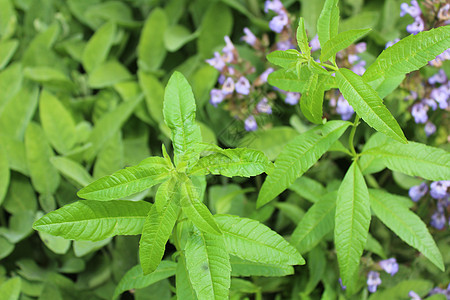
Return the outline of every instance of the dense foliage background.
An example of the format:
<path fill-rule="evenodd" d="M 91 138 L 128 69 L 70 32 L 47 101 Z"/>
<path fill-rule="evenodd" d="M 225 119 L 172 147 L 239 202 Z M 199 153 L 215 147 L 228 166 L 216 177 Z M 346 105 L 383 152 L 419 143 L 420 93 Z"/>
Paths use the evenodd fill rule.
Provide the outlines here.
<path fill-rule="evenodd" d="M 174 71 L 181 71 L 191 84 L 197 104 L 197 119 L 204 141 L 225 147 L 246 147 L 262 151 L 272 161 L 289 141 L 312 127 L 311 119 L 301 114 L 298 91 L 290 86 L 280 91 L 276 76 L 266 77 L 277 68 L 265 59 L 271 51 L 298 47 L 295 38 L 299 16 L 303 16 L 314 57 L 319 58 L 316 24 L 325 0 L 282 1 L 285 16 L 262 0 L 138 0 L 134 1 L 68 0 L 0 0 L 0 298 L 13 299 L 110 299 L 124 274 L 138 263 L 139 236 L 118 236 L 97 242 L 68 240 L 31 229 L 33 222 L 49 212 L 78 200 L 77 191 L 101 177 L 138 163 L 151 155 L 162 156 L 161 143 L 171 152 L 170 130 L 164 122 L 162 111 L 165 85 Z M 231 278 L 230 299 L 411 299 L 412 291 L 427 299 L 449 299 L 450 253 L 448 181 L 439 184 L 385 169 L 375 162 L 364 176 L 370 187 L 384 189 L 399 196 L 398 201 L 412 210 L 426 223 L 443 257 L 446 270 L 442 272 L 421 254 L 407 245 L 376 218 L 372 218 L 369 237 L 361 262 L 357 295 L 346 295 L 340 283 L 332 231 L 326 232 L 317 243 L 294 244 L 307 261 L 306 266 L 295 266 L 295 274 L 283 277 L 244 276 Z M 326 193 L 336 191 L 352 161 L 338 144 L 288 189 L 270 203 L 257 209 L 256 198 L 266 175 L 248 178 L 208 176 L 205 201 L 212 213 L 238 215 L 262 222 L 289 240 L 308 209 Z M 339 3 L 341 19 L 339 30 L 373 28 L 361 41 L 338 54 L 337 63 L 361 75 L 386 46 L 410 34 L 448 24 L 450 3 L 438 0 L 421 2 L 417 12 L 413 3 L 402 4 L 399 0 L 344 0 Z M 397 89 L 385 98 L 385 103 L 400 125 L 409 140 L 448 150 L 448 131 L 450 56 L 447 51 L 419 71 L 408 74 Z M 171 299 L 175 297 L 175 266 L 168 263 L 165 269 L 133 290 L 124 289 L 123 299 Z M 325 93 L 323 115 L 328 119 L 353 119 L 353 110 L 337 89 Z M 383 138 L 363 122 L 355 135 L 355 149 L 368 149 Z M 153 202 L 156 189 L 152 188 L 127 198 Z M 176 260 L 175 247 L 167 243 L 165 260 Z M 342 140 L 346 146 L 348 131 Z"/>

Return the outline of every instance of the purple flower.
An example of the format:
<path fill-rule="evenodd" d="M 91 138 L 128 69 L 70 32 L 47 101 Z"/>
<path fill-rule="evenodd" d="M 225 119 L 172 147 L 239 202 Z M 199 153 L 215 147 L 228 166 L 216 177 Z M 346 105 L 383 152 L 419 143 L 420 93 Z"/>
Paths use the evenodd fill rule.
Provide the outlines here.
<path fill-rule="evenodd" d="M 300 96 L 300 94 L 299 93 L 291 92 L 287 92 L 285 100 L 285 104 L 286 103 L 290 105 L 295 105 L 299 102 Z"/>
<path fill-rule="evenodd" d="M 222 87 L 222 93 L 225 95 L 232 94 L 235 88 L 235 85 L 233 79 L 230 77 L 228 77 L 225 81 Z"/>
<path fill-rule="evenodd" d="M 431 217 L 431 223 L 430 221 L 431 226 L 439 230 L 441 230 L 444 228 L 446 221 L 446 220 L 445 216 L 443 212 L 436 211 Z"/>
<path fill-rule="evenodd" d="M 218 79 L 218 83 L 221 85 L 225 82 L 226 76 L 224 74 L 220 74 L 220 75 Z"/>
<path fill-rule="evenodd" d="M 222 71 L 226 64 L 225 63 L 225 62 L 221 56 L 219 52 L 215 52 L 214 54 L 214 58 L 208 59 L 205 61 L 209 64 L 215 68 L 219 71 Z"/>
<path fill-rule="evenodd" d="M 424 130 L 426 135 L 429 136 L 435 133 L 436 131 L 436 125 L 435 125 L 432 123 L 428 121 L 425 125 Z"/>
<path fill-rule="evenodd" d="M 271 30 L 277 33 L 281 33 L 283 29 L 288 23 L 289 20 L 287 14 L 286 14 L 283 12 L 276 16 L 269 22 L 269 26 Z"/>
<path fill-rule="evenodd" d="M 424 25 L 425 25 L 421 17 L 416 17 L 414 22 L 413 23 L 406 26 L 407 33 L 408 32 L 412 34 L 416 34 L 424 30 Z"/>
<path fill-rule="evenodd" d="M 409 195 L 412 200 L 412 201 L 416 202 L 422 198 L 427 192 L 428 191 L 428 187 L 426 183 L 421 183 L 420 185 L 414 186 L 409 189 Z"/>
<path fill-rule="evenodd" d="M 362 76 L 364 73 L 366 69 L 365 68 L 366 62 L 362 60 L 352 67 L 352 71 L 356 74 Z"/>
<path fill-rule="evenodd" d="M 260 100 L 256 106 L 256 108 L 259 113 L 263 113 L 272 114 L 272 109 L 269 103 L 267 98 L 265 96 L 261 101 Z"/>
<path fill-rule="evenodd" d="M 449 98 L 449 93 L 450 95 L 448 88 L 444 85 L 443 85 L 438 88 L 435 88 L 431 91 L 430 96 L 433 99 L 437 102 L 438 102 L 439 106 L 441 109 L 445 109 L 449 106 L 448 102 Z"/>
<path fill-rule="evenodd" d="M 265 70 L 259 77 L 260 81 L 263 83 L 267 82 L 267 79 L 270 73 L 271 73 L 275 70 L 273 68 L 269 68 Z"/>
<path fill-rule="evenodd" d="M 234 53 L 235 49 L 234 45 L 229 37 L 230 36 L 225 36 L 224 39 L 226 43 L 226 45 L 222 50 L 222 51 L 224 55 L 223 59 L 224 61 L 229 63 L 233 61 L 234 59 Z"/>
<path fill-rule="evenodd" d="M 250 84 L 247 78 L 243 76 L 241 76 L 238 80 L 235 86 L 236 92 L 243 95 L 248 95 L 250 92 Z"/>
<path fill-rule="evenodd" d="M 376 292 L 377 288 L 377 286 L 381 284 L 382 283 L 379 273 L 374 271 L 369 271 L 367 278 L 368 276 L 367 283 L 369 292 L 373 293 Z"/>
<path fill-rule="evenodd" d="M 413 0 L 409 3 L 411 3 L 411 6 L 410 6 L 406 3 L 402 3 L 400 7 L 401 7 L 401 9 L 400 16 L 402 17 L 407 14 L 411 15 L 414 18 L 420 16 L 421 12 L 420 8 L 416 0 Z"/>
<path fill-rule="evenodd" d="M 265 2 L 265 6 L 264 10 L 266 14 L 270 10 L 271 10 L 279 14 L 281 14 L 283 11 L 284 6 L 280 0 L 274 0 L 270 1 L 268 0 Z"/>
<path fill-rule="evenodd" d="M 412 298 L 409 300 L 422 300 L 422 299 L 418 294 L 413 291 L 410 291 L 408 294 L 409 298 L 410 297 Z"/>
<path fill-rule="evenodd" d="M 433 101 L 435 100 L 429 98 L 425 98 L 424 100 L 423 98 L 421 102 L 425 105 L 429 107 L 434 111 L 437 109 L 437 105 L 436 101 Z"/>
<path fill-rule="evenodd" d="M 212 89 L 210 93 L 210 102 L 213 106 L 218 107 L 216 106 L 224 100 L 224 95 L 222 91 L 223 90 L 217 89 Z"/>
<path fill-rule="evenodd" d="M 311 46 L 311 52 L 313 52 L 319 50 L 321 46 L 320 45 L 319 39 L 317 33 L 316 35 L 309 43 L 310 48 Z"/>
<path fill-rule="evenodd" d="M 426 123 L 428 119 L 427 110 L 428 112 L 428 107 L 424 105 L 421 103 L 417 103 L 412 106 L 412 108 L 411 113 L 415 120 L 415 121 L 417 124 Z"/>
<path fill-rule="evenodd" d="M 285 41 L 280 41 L 276 43 L 276 46 L 277 50 L 284 51 L 288 50 L 289 49 L 295 49 L 295 45 L 292 44 L 291 40 L 283 40 Z"/>
<path fill-rule="evenodd" d="M 438 73 L 435 74 L 428 79 L 428 82 L 433 85 L 437 83 L 443 84 L 448 80 L 446 75 L 443 69 L 440 69 Z"/>
<path fill-rule="evenodd" d="M 380 261 L 379 264 L 382 269 L 392 276 L 396 274 L 398 271 L 399 267 L 397 263 L 395 258 L 388 258 L 390 259 Z"/>
<path fill-rule="evenodd" d="M 448 20 L 450 17 L 449 11 L 450 9 L 450 4 L 448 3 L 447 3 L 439 10 L 438 14 L 438 18 L 442 20 Z"/>
<path fill-rule="evenodd" d="M 367 44 L 365 42 L 361 42 L 355 45 L 355 49 L 357 53 L 361 53 L 365 52 L 367 48 Z"/>
<path fill-rule="evenodd" d="M 354 112 L 353 108 L 348 102 L 341 94 L 338 98 L 336 105 L 336 112 L 341 115 L 342 120 L 349 120 L 352 116 Z"/>
<path fill-rule="evenodd" d="M 249 28 L 245 27 L 243 30 L 245 34 L 241 39 L 245 41 L 247 43 L 252 46 L 254 46 L 257 41 L 257 37 L 251 32 Z"/>
<path fill-rule="evenodd" d="M 447 196 L 448 195 L 447 191 L 450 186 L 450 180 L 446 180 L 448 181 L 436 181 L 431 183 L 430 186 L 430 195 L 435 199 L 441 199 Z"/>
<path fill-rule="evenodd" d="M 341 278 L 339 278 L 339 283 L 340 285 L 342 290 L 346 290 L 346 286 L 344 286 Z"/>
<path fill-rule="evenodd" d="M 354 63 L 360 59 L 358 55 L 354 54 L 349 54 L 348 57 L 348 62 L 353 65 Z"/>
<path fill-rule="evenodd" d="M 392 46 L 393 45 L 400 41 L 400 39 L 396 38 L 398 39 L 394 39 L 393 41 L 388 41 L 385 46 L 385 49 Z"/>
<path fill-rule="evenodd" d="M 245 120 L 244 125 L 245 123 L 245 130 L 248 131 L 253 131 L 257 130 L 258 126 L 255 119 L 253 115 L 251 115 Z"/>

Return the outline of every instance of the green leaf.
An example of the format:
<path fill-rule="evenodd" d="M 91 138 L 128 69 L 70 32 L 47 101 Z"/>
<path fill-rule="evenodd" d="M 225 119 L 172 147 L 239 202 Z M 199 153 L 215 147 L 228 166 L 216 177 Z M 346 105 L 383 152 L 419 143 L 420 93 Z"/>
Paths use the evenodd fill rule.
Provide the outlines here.
<path fill-rule="evenodd" d="M 379 11 L 372 11 L 366 10 L 358 14 L 345 19 L 340 22 L 339 27 L 339 32 L 344 32 L 349 30 L 356 29 L 373 28 L 377 26 L 380 21 L 380 15 Z"/>
<path fill-rule="evenodd" d="M 299 252 L 282 237 L 277 233 L 256 220 L 229 215 L 216 215 L 215 218 L 222 232 L 229 254 L 234 255 L 242 259 L 260 263 L 275 264 L 300 265 L 306 263 Z"/>
<path fill-rule="evenodd" d="M 320 61 L 324 62 L 333 57 L 340 51 L 348 47 L 371 31 L 371 29 L 356 29 L 352 30 L 345 31 L 332 38 L 323 45 L 321 50 Z"/>
<path fill-rule="evenodd" d="M 45 66 L 38 66 L 36 67 L 28 67 L 24 69 L 24 77 L 46 86 L 50 87 L 54 89 L 65 90 L 74 90 L 74 85 L 70 78 L 65 74 L 59 70 L 53 67 Z"/>
<path fill-rule="evenodd" d="M 320 45 L 324 45 L 331 39 L 338 35 L 339 21 L 339 11 L 338 0 L 326 0 L 317 22 L 317 29 Z"/>
<path fill-rule="evenodd" d="M 6 40 L 12 36 L 14 35 L 17 25 L 17 18 L 15 10 L 13 1 L 7 0 L 5 1 L 1 1 L 0 4 L 0 36 L 2 40 Z"/>
<path fill-rule="evenodd" d="M 119 131 L 107 142 L 96 158 L 93 173 L 93 178 L 97 179 L 104 176 L 109 175 L 123 168 L 125 164 L 124 163 L 124 147 L 121 132 Z"/>
<path fill-rule="evenodd" d="M 367 242 L 365 246 L 365 250 L 375 253 L 383 259 L 387 259 L 387 257 L 382 246 L 369 232 Z M 409 199 L 407 199 L 411 202 L 413 202 Z"/>
<path fill-rule="evenodd" d="M 171 52 L 174 52 L 178 50 L 186 44 L 199 36 L 200 31 L 196 31 L 192 33 L 189 29 L 181 25 L 176 25 L 166 29 L 164 36 L 164 44 L 167 50 Z"/>
<path fill-rule="evenodd" d="M 208 299 L 228 299 L 230 284 L 230 277 L 231 269 L 228 252 L 225 249 L 225 245 L 222 237 L 218 235 L 198 232 L 191 235 L 188 240 L 185 249 L 186 264 L 190 280 L 199 300 Z"/>
<path fill-rule="evenodd" d="M 45 232 L 39 231 L 38 233 L 41 239 L 41 240 L 48 249 L 50 249 L 53 253 L 61 255 L 66 254 L 69 250 L 71 245 L 71 241 L 58 236 L 54 236 Z"/>
<path fill-rule="evenodd" d="M 304 20 L 301 16 L 299 22 L 296 33 L 297 43 L 301 52 L 307 56 L 308 57 L 310 57 L 310 52 L 311 48 L 309 47 L 308 38 L 306 34 Z"/>
<path fill-rule="evenodd" d="M 169 20 L 164 10 L 160 8 L 155 8 L 148 17 L 143 27 L 137 50 L 138 54 L 138 66 L 140 70 L 147 72 L 155 71 L 159 69 L 165 58 L 167 53 L 164 44 L 164 37 L 166 29 L 167 29 Z"/>
<path fill-rule="evenodd" d="M 414 142 L 410 142 L 407 144 L 402 144 L 391 140 L 390 142 L 375 148 L 362 152 L 362 156 L 369 155 L 379 159 L 391 170 L 401 172 L 411 176 L 419 176 L 425 179 L 434 181 L 447 180 L 450 178 L 450 153 L 442 149 L 437 148 Z"/>
<path fill-rule="evenodd" d="M 112 239 L 111 237 L 98 241 L 79 240 L 75 240 L 73 243 L 73 250 L 76 257 L 82 257 L 88 254 L 96 251 L 100 249 L 110 243 Z"/>
<path fill-rule="evenodd" d="M 300 77 L 297 73 L 297 71 L 289 70 L 278 70 L 273 72 L 269 74 L 268 79 L 269 84 L 286 91 L 295 92 L 303 92 L 307 87 L 308 80 L 311 73 L 308 67 L 302 66 L 300 70 Z"/>
<path fill-rule="evenodd" d="M 55 193 L 60 183 L 60 177 L 57 170 L 50 161 L 50 160 L 54 155 L 53 151 L 48 143 L 44 133 L 40 126 L 36 123 L 32 122 L 28 125 L 25 135 L 25 142 L 27 162 L 32 183 L 35 189 L 41 194 L 50 195 Z"/>
<path fill-rule="evenodd" d="M 233 16 L 230 7 L 221 2 L 217 2 L 210 5 L 206 11 L 207 12 L 202 12 L 203 18 L 201 24 L 201 29 L 200 34 L 197 40 L 197 49 L 202 58 L 206 59 L 211 57 L 215 48 L 216 48 L 224 43 L 223 37 L 230 35 L 233 25 Z"/>
<path fill-rule="evenodd" d="M 401 203 L 396 200 L 396 196 L 392 195 L 386 191 L 370 189 L 370 205 L 376 216 L 389 228 L 405 242 L 419 251 L 441 270 L 445 269 L 442 256 L 426 226 L 420 218 Z"/>
<path fill-rule="evenodd" d="M 146 218 L 140 241 L 139 252 L 140 260 L 144 275 L 146 275 L 156 270 L 164 254 L 166 244 L 172 233 L 172 230 L 177 220 L 179 208 L 177 204 L 179 201 L 179 193 L 176 192 L 177 186 L 177 180 L 172 177 L 161 185 L 158 190 L 155 197 L 155 203 L 152 207 Z"/>
<path fill-rule="evenodd" d="M 2 70 L 9 62 L 16 51 L 18 47 L 19 43 L 17 39 L 13 39 L 11 40 L 5 41 L 1 41 L 0 44 L 0 70 Z"/>
<path fill-rule="evenodd" d="M 21 287 L 21 282 L 22 284 L 21 278 L 17 276 L 3 282 L 0 286 L 0 294 L 2 295 L 2 299 L 7 300 L 18 300 L 20 295 Z"/>
<path fill-rule="evenodd" d="M 195 300 L 197 299 L 195 291 L 190 280 L 188 271 L 186 265 L 185 257 L 183 254 L 178 260 L 176 272 L 176 292 L 177 298 L 181 299 L 190 300 Z"/>
<path fill-rule="evenodd" d="M 216 175 L 222 175 L 228 177 L 239 176 L 246 177 L 255 176 L 267 171 L 271 168 L 271 163 L 268 159 L 262 152 L 255 150 L 243 148 L 239 148 L 235 149 L 228 149 L 224 150 L 219 153 L 214 153 L 200 159 L 193 167 L 190 173 L 192 175 L 206 175 L 210 173 Z"/>
<path fill-rule="evenodd" d="M 241 259 L 235 256 L 230 256 L 231 268 L 232 268 L 231 275 L 234 276 L 246 277 L 251 276 L 276 277 L 286 276 L 294 274 L 294 269 L 291 265 L 275 264 L 267 264 L 255 262 L 250 261 Z"/>
<path fill-rule="evenodd" d="M 0 94 L 0 116 L 4 107 L 8 102 L 20 89 L 22 84 L 23 78 L 22 65 L 19 63 L 14 63 L 6 68 L 6 69 L 0 72 L 0 89 L 3 91 Z"/>
<path fill-rule="evenodd" d="M 5 150 L 1 144 L 0 145 L 0 207 L 2 204 L 4 199 L 7 192 L 10 181 L 10 172 L 8 159 L 7 154 Z"/>
<path fill-rule="evenodd" d="M 319 182 L 306 176 L 302 176 L 295 181 L 289 188 L 291 190 L 295 192 L 300 196 L 313 203 L 317 202 L 326 194 L 326 190 L 324 186 Z"/>
<path fill-rule="evenodd" d="M 426 65 L 428 61 L 432 60 L 438 55 L 450 47 L 450 26 L 443 26 L 421 32 L 416 35 L 410 35 L 392 46 L 386 49 L 381 53 L 373 64 L 368 68 L 364 74 L 363 79 L 370 84 L 373 88 L 377 89 L 383 81 L 387 81 L 393 77 L 400 77 L 408 73 L 418 69 Z"/>
<path fill-rule="evenodd" d="M 197 190 L 192 181 L 188 178 L 185 175 L 182 179 L 180 190 L 181 196 L 180 203 L 182 207 L 183 211 L 186 215 L 194 224 L 200 231 L 214 234 L 222 234 L 216 222 L 208 208 L 202 203 L 200 198 L 201 192 Z"/>
<path fill-rule="evenodd" d="M 177 264 L 171 261 L 163 260 L 159 265 L 157 269 L 152 273 L 144 276 L 141 266 L 137 265 L 132 268 L 125 274 L 116 287 L 114 294 L 113 299 L 117 299 L 122 293 L 128 290 L 140 289 L 151 285 L 152 284 L 175 275 Z"/>
<path fill-rule="evenodd" d="M 101 64 L 97 67 L 90 73 L 88 81 L 88 85 L 92 88 L 103 88 L 111 86 L 117 83 L 122 82 L 128 80 L 132 78 L 132 76 L 126 67 L 119 62 L 115 60 L 111 60 Z"/>
<path fill-rule="evenodd" d="M 145 96 L 146 105 L 150 115 L 153 120 L 158 123 L 162 123 L 164 119 L 163 112 L 164 91 L 164 87 L 158 79 L 153 75 L 140 71 L 138 73 L 139 84 Z"/>
<path fill-rule="evenodd" d="M 81 200 L 63 207 L 47 214 L 38 220 L 33 225 L 34 229 L 56 236 L 60 236 L 67 239 L 97 241 L 117 235 L 134 235 L 141 234 L 145 218 L 150 210 L 151 204 L 144 201 L 127 201 L 123 200 L 109 201 L 105 202 L 101 201 Z"/>
<path fill-rule="evenodd" d="M 416 292 L 420 297 L 424 297 L 428 295 L 430 291 L 433 287 L 433 282 L 428 280 L 414 279 L 412 280 L 406 280 L 402 281 L 391 287 L 380 291 L 371 295 L 370 300 L 396 299 L 410 299 L 409 292 L 412 291 Z M 428 300 L 432 300 L 433 296 L 425 298 Z M 445 300 L 447 298 L 441 294 L 444 297 L 441 299 Z"/>
<path fill-rule="evenodd" d="M 367 151 L 371 149 L 387 143 L 393 141 L 384 134 L 377 132 L 370 137 L 363 147 L 360 159 L 359 160 L 359 165 L 363 175 L 375 173 L 379 172 L 385 168 L 385 164 L 381 160 L 381 159 L 376 157 L 372 155 L 366 154 Z"/>
<path fill-rule="evenodd" d="M 345 98 L 354 109 L 355 111 L 365 122 L 376 130 L 385 134 L 401 142 L 406 143 L 407 141 L 398 123 L 383 103 L 383 101 L 373 89 L 368 84 L 364 82 L 362 78 L 351 71 L 347 69 L 340 69 L 336 73 L 336 79 L 340 90 Z"/>
<path fill-rule="evenodd" d="M 12 173 L 10 180 L 9 188 L 2 207 L 4 209 L 8 212 L 13 215 L 17 215 L 21 212 L 28 211 L 33 211 L 33 212 L 37 210 L 37 199 L 36 194 L 28 178 L 20 174 L 16 174 Z"/>
<path fill-rule="evenodd" d="M 65 157 L 50 157 L 50 161 L 53 165 L 62 175 L 71 180 L 77 185 L 83 187 L 91 183 L 93 179 L 83 166 L 76 162 L 72 160 Z"/>
<path fill-rule="evenodd" d="M 39 106 L 39 114 L 42 126 L 48 139 L 51 144 L 59 153 L 64 154 L 72 150 L 75 145 L 77 140 L 76 125 L 70 113 L 62 103 L 53 95 L 45 90 L 43 90 L 40 95 Z"/>
<path fill-rule="evenodd" d="M 120 170 L 108 176 L 103 177 L 99 179 L 80 190 L 77 194 L 80 198 L 95 200 L 109 200 L 121 198 L 147 189 L 157 184 L 164 182 L 169 176 L 169 172 L 173 167 L 167 163 L 166 159 L 158 157 L 149 157 L 137 165 Z"/>
<path fill-rule="evenodd" d="M 305 19 L 306 30 L 310 36 L 311 37 L 316 35 L 316 26 L 319 16 L 324 5 L 325 0 L 313 0 L 315 1 L 307 0 L 300 0 L 301 6 L 301 14 Z"/>
<path fill-rule="evenodd" d="M 322 109 L 325 89 L 324 85 L 326 84 L 328 78 L 326 76 L 317 74 L 318 73 L 312 73 L 309 79 L 306 89 L 301 96 L 300 105 L 302 112 L 307 119 L 311 122 L 317 124 L 322 124 L 322 116 L 323 114 Z"/>
<path fill-rule="evenodd" d="M 334 227 L 334 223 L 337 193 L 333 192 L 321 197 L 312 207 L 310 207 L 297 226 L 291 237 L 291 242 L 301 253 L 305 254 L 314 248 Z"/>
<path fill-rule="evenodd" d="M 132 100 L 125 102 L 121 103 L 117 108 L 112 111 L 105 114 L 95 125 L 86 143 L 90 143 L 93 145 L 85 152 L 85 158 L 88 160 L 92 160 L 95 156 L 102 148 L 106 142 L 110 140 L 120 129 L 125 122 L 130 116 L 143 97 L 139 96 Z"/>
<path fill-rule="evenodd" d="M 112 46 L 116 35 L 116 25 L 112 22 L 106 22 L 103 26 L 96 30 L 94 34 L 87 43 L 82 56 L 82 63 L 85 70 L 89 73 L 93 71 L 97 67 L 105 61 Z"/>
<path fill-rule="evenodd" d="M 275 169 L 267 176 L 258 196 L 257 205 L 259 208 L 273 199 L 287 188 L 299 177 L 318 161 L 318 160 L 343 133 L 350 124 L 349 122 L 341 121 L 330 121 L 323 125 L 318 126 L 296 137 L 288 143 L 275 162 Z M 317 131 L 321 131 L 321 134 L 317 134 Z"/>
<path fill-rule="evenodd" d="M 367 241 L 368 232 L 370 223 L 371 215 L 369 197 L 369 193 L 363 176 L 356 162 L 353 162 L 346 174 L 339 188 L 336 202 L 335 229 L 334 235 L 335 239 L 335 244 L 341 277 L 344 285 L 348 288 L 350 292 L 354 292 L 359 267 L 360 259 Z"/>
<path fill-rule="evenodd" d="M 16 139 L 12 137 L 6 135 L 0 132 L 0 143 L 4 148 L 6 152 L 6 155 L 8 159 L 10 169 L 17 171 L 23 174 L 28 176 L 29 174 L 28 166 L 26 162 L 26 155 L 25 146 L 23 142 Z"/>
<path fill-rule="evenodd" d="M 268 54 L 266 57 L 269 62 L 273 64 L 281 67 L 287 69 L 296 64 L 300 56 L 298 52 L 294 51 L 290 52 L 291 51 L 283 51 L 277 50 Z"/>
<path fill-rule="evenodd" d="M 165 122 L 172 132 L 172 138 L 174 150 L 176 157 L 175 162 L 178 163 L 177 159 L 188 153 L 192 146 L 201 141 L 201 135 L 199 126 L 195 122 L 195 117 L 196 105 L 192 90 L 186 78 L 180 72 L 174 72 L 169 81 L 166 87 L 164 99 L 164 106 L 163 110 Z M 191 158 L 189 156 L 187 160 Z"/>
<path fill-rule="evenodd" d="M 0 259 L 2 259 L 6 257 L 11 254 L 14 250 L 15 246 L 13 242 L 12 244 L 9 240 L 2 236 L 0 236 Z"/>

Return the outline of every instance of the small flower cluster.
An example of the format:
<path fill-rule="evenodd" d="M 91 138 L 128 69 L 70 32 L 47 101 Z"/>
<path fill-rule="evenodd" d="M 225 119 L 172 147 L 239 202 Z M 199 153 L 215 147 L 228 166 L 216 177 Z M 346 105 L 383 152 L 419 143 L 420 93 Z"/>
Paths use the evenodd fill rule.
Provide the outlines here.
<path fill-rule="evenodd" d="M 395 258 L 388 258 L 390 259 L 383 260 L 378 263 L 378 266 L 387 273 L 393 276 L 398 272 L 399 267 L 397 262 Z M 370 271 L 367 275 L 367 285 L 369 292 L 373 293 L 376 292 L 378 286 L 382 283 L 379 272 L 375 271 Z"/>
<path fill-rule="evenodd" d="M 431 290 L 427 296 L 431 296 L 440 294 L 444 295 L 447 300 L 450 300 L 450 285 L 449 283 L 446 289 L 444 289 L 437 287 Z M 422 300 L 422 299 L 416 292 L 412 291 L 410 291 L 408 295 L 411 297 L 411 300 Z"/>
<path fill-rule="evenodd" d="M 430 225 L 439 230 L 443 230 L 447 221 L 446 216 L 446 212 L 450 207 L 450 200 L 449 202 L 450 194 L 449 190 L 450 186 L 450 180 L 448 181 L 436 181 L 431 183 L 429 189 L 427 184 L 423 183 L 419 185 L 411 187 L 409 191 L 409 195 L 414 202 L 418 201 L 422 198 L 430 191 L 429 193 L 432 198 L 436 200 L 436 209 L 431 217 Z M 450 216 L 448 222 L 450 226 Z"/>

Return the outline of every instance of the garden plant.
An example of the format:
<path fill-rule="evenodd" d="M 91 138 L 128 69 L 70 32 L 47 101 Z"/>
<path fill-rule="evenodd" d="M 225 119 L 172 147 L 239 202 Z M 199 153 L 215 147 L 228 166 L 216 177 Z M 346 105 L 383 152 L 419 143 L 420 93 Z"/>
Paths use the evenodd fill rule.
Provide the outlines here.
<path fill-rule="evenodd" d="M 109 1 L 95 0 L 0 0 L 0 163 L 0 299 L 12 299 L 334 299 L 450 299 L 450 155 L 449 151 L 450 2 L 442 0 L 402 1 L 394 0 L 285 0 L 168 0 Z"/>

